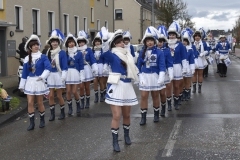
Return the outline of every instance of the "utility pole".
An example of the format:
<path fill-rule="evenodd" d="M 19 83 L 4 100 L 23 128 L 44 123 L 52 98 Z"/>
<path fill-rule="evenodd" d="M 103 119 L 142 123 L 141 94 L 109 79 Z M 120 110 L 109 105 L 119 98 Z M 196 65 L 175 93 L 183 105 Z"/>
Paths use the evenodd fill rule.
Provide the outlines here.
<path fill-rule="evenodd" d="M 155 26 L 155 17 L 154 12 L 155 0 L 152 0 L 152 13 L 151 17 L 152 15 L 151 20 L 151 25 L 154 26 Z"/>

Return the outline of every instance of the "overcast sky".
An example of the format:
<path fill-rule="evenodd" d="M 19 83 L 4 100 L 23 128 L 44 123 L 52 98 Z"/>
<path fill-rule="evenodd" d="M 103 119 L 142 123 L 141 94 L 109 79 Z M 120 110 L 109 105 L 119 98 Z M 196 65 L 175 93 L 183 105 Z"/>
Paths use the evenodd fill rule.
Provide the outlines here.
<path fill-rule="evenodd" d="M 212 29 L 218 29 L 227 31 L 228 29 L 232 29 L 238 16 L 240 16 L 240 0 L 184 0 L 182 1 L 187 2 L 189 15 L 193 16 L 192 17 L 192 21 L 196 23 L 195 24 L 196 29 L 201 28 L 199 27 L 204 27 L 205 30 Z"/>

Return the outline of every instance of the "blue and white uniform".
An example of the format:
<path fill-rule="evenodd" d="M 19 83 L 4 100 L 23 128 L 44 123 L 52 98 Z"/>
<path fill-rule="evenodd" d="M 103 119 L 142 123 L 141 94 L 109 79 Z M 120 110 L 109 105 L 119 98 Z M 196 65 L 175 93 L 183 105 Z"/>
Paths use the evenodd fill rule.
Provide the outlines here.
<path fill-rule="evenodd" d="M 105 102 L 109 104 L 120 106 L 130 106 L 138 104 L 138 101 L 134 90 L 131 81 L 132 83 L 132 78 L 129 78 L 128 69 L 124 67 L 121 63 L 122 63 L 122 61 L 118 56 L 117 54 L 124 56 L 131 65 L 127 64 L 127 67 L 133 67 L 135 71 L 133 73 L 132 71 L 134 77 L 137 77 L 138 70 L 135 65 L 132 57 L 130 53 L 131 52 L 127 52 L 128 51 L 123 48 L 115 47 L 117 48 L 114 48 L 110 51 L 108 51 L 103 54 L 104 58 L 105 59 L 110 63 L 111 67 L 112 73 L 120 73 L 120 79 L 118 83 L 116 84 L 110 84 L 108 80 L 107 91 Z M 110 73 L 109 78 L 111 78 L 111 74 Z"/>
<path fill-rule="evenodd" d="M 165 59 L 166 71 L 164 83 L 167 84 L 169 84 L 171 82 L 169 76 L 168 69 L 173 68 L 173 61 L 170 50 L 167 46 L 166 48 L 166 43 L 164 43 L 163 47 L 159 48 L 164 52 Z"/>
<path fill-rule="evenodd" d="M 189 66 L 190 68 L 188 72 L 184 74 L 183 73 L 183 77 L 192 77 L 193 76 L 192 72 L 193 73 L 192 71 L 195 70 L 195 66 L 194 55 L 194 48 L 193 50 L 192 46 L 188 46 L 190 45 L 186 46 L 187 54 L 187 61 L 189 62 Z"/>
<path fill-rule="evenodd" d="M 81 53 L 82 51 L 84 65 L 85 77 L 86 78 L 82 81 L 85 82 L 92 81 L 97 74 L 98 76 L 98 69 L 97 65 L 96 60 L 94 57 L 94 55 L 91 49 L 86 47 L 88 46 L 86 45 L 85 45 L 81 47 L 78 47 L 78 49 Z"/>
<path fill-rule="evenodd" d="M 144 51 L 144 49 L 143 48 L 139 55 L 137 66 L 139 70 L 140 74 L 139 80 L 140 80 L 139 86 L 139 90 L 148 91 L 156 91 L 165 88 L 165 84 L 158 84 L 159 72 L 164 72 L 164 74 L 166 70 L 165 61 L 165 57 L 163 51 L 159 49 L 155 46 L 151 47 L 153 48 L 148 48 L 146 51 L 145 55 L 142 59 L 142 55 Z M 143 83 L 140 82 L 143 81 Z"/>
<path fill-rule="evenodd" d="M 216 46 L 216 55 L 218 56 L 219 62 L 219 63 L 223 63 L 222 61 L 228 58 L 229 51 L 231 51 L 231 49 L 230 44 L 226 41 L 224 42 L 218 42 L 218 44 Z"/>
<path fill-rule="evenodd" d="M 77 84 L 81 83 L 83 79 L 80 79 L 84 76 L 81 76 L 81 72 L 82 73 L 84 69 L 82 53 L 79 51 L 77 51 L 77 47 L 73 47 L 73 48 L 68 49 L 67 61 L 68 65 L 68 72 L 66 82 L 66 84 Z"/>
<path fill-rule="evenodd" d="M 205 42 L 201 40 L 199 41 L 195 41 L 194 44 L 196 46 L 196 50 L 198 53 L 198 60 L 197 58 L 198 68 L 196 69 L 203 69 L 207 66 L 207 62 L 205 58 L 205 55 L 209 54 L 208 53 L 208 48 L 206 42 Z"/>
<path fill-rule="evenodd" d="M 104 59 L 102 53 L 103 55 L 103 53 L 102 49 L 97 47 L 96 45 L 94 48 L 94 50 L 92 50 L 97 64 L 98 66 L 98 73 L 94 75 L 97 77 L 102 77 L 103 75 L 103 71 Z"/>
<path fill-rule="evenodd" d="M 46 55 L 44 55 L 40 52 L 39 51 L 36 53 L 32 53 L 32 62 L 33 63 L 29 64 L 29 56 L 26 57 L 24 61 L 22 76 L 19 86 L 19 89 L 23 89 L 25 94 L 32 95 L 42 95 L 50 93 L 49 92 L 49 88 L 48 90 L 46 83 L 45 85 L 45 80 L 48 76 L 50 72 L 51 68 L 51 65 Z M 29 70 L 29 68 L 32 68 L 32 71 Z M 43 80 L 39 80 L 40 77 Z"/>
<path fill-rule="evenodd" d="M 169 41 L 169 46 L 171 54 L 173 61 L 173 80 L 179 80 L 183 79 L 183 77 L 182 70 L 184 66 L 183 62 L 186 61 L 187 53 L 186 54 L 186 49 L 181 42 L 170 43 L 170 39 Z M 176 42 L 176 39 L 175 40 Z"/>
<path fill-rule="evenodd" d="M 60 47 L 59 47 L 54 50 L 52 50 L 47 54 L 50 54 L 51 59 L 48 60 L 50 61 L 52 68 L 51 66 L 51 70 L 50 74 L 47 79 L 47 84 L 48 88 L 65 88 L 65 81 L 67 77 L 67 72 L 68 68 L 67 61 L 67 56 L 65 51 L 60 49 Z"/>

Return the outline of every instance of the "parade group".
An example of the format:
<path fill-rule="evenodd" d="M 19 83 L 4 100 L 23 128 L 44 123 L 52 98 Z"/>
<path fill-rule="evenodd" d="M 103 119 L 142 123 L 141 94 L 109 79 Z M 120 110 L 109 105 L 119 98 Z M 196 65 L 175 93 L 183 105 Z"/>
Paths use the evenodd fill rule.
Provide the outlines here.
<path fill-rule="evenodd" d="M 27 95 L 28 103 L 28 112 L 30 120 L 30 124 L 27 130 L 34 130 L 35 124 L 34 101 L 36 97 L 40 118 L 40 128 L 45 127 L 45 108 L 43 104 L 43 95 L 49 95 L 49 106 L 51 114 L 49 121 L 55 121 L 55 105 L 54 94 L 56 91 L 60 110 L 60 115 L 58 119 L 61 120 L 65 118 L 65 103 L 62 94 L 64 88 L 66 88 L 66 96 L 68 108 L 68 116 L 73 115 L 73 105 L 72 95 L 74 96 L 76 105 L 76 113 L 80 114 L 82 109 L 90 107 L 90 83 L 94 80 L 94 86 L 95 96 L 94 103 L 105 102 L 110 105 L 112 116 L 111 128 L 112 134 L 113 150 L 119 153 L 118 135 L 120 119 L 123 117 L 123 124 L 125 144 L 130 145 L 131 141 L 129 135 L 131 106 L 139 104 L 132 84 L 136 84 L 139 88 L 141 97 L 140 102 L 141 117 L 140 126 L 145 125 L 148 107 L 148 101 L 149 91 L 151 93 L 154 115 L 153 122 L 159 122 L 159 116 L 165 116 L 166 109 L 171 112 L 173 108 L 178 111 L 182 101 L 189 101 L 191 93 L 202 93 L 203 75 L 207 76 L 208 68 L 214 61 L 217 63 L 219 75 L 226 78 L 227 66 L 231 64 L 228 54 L 232 51 L 224 35 L 220 35 L 219 41 L 216 45 L 212 45 L 206 42 L 206 33 L 203 28 L 194 31 L 188 28 L 181 29 L 178 23 L 174 21 L 167 30 L 165 26 L 159 26 L 157 29 L 150 25 L 146 30 L 142 41 L 143 47 L 139 54 L 139 56 L 135 55 L 133 47 L 130 43 L 132 38 L 129 31 L 116 30 L 114 33 L 110 32 L 103 26 L 92 42 L 92 48 L 87 47 L 89 44 L 88 35 L 84 30 L 80 31 L 77 38 L 69 33 L 66 38 L 59 29 L 54 29 L 46 43 L 50 45 L 46 55 L 39 52 L 41 43 L 37 35 L 31 35 L 25 45 L 25 50 L 29 53 L 24 62 L 22 77 L 18 88 Z M 214 48 L 215 55 L 211 54 Z M 66 50 L 60 48 L 61 44 Z M 100 92 L 98 88 L 100 85 Z"/>

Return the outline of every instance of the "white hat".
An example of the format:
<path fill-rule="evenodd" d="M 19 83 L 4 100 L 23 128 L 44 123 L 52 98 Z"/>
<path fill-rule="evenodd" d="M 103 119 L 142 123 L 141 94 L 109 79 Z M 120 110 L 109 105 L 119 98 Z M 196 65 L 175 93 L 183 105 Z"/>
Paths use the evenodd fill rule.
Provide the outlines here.
<path fill-rule="evenodd" d="M 87 33 L 83 30 L 82 30 L 80 31 L 79 31 L 77 39 L 77 41 L 81 40 L 85 40 L 87 45 L 89 42 L 88 38 L 89 38 Z"/>
<path fill-rule="evenodd" d="M 156 44 L 157 42 L 157 41 L 160 36 L 160 34 L 158 30 L 152 26 L 149 26 L 146 30 L 144 36 L 142 40 L 142 44 L 144 42 L 146 38 L 151 38 L 155 39 Z"/>
<path fill-rule="evenodd" d="M 219 35 L 219 39 L 223 38 L 227 38 L 226 37 L 225 35 Z"/>
<path fill-rule="evenodd" d="M 168 34 L 165 26 L 160 26 L 159 25 L 158 30 L 160 34 L 159 38 L 157 39 L 164 39 L 167 43 L 168 41 L 168 37 L 167 39 L 168 35 Z"/>
<path fill-rule="evenodd" d="M 58 39 L 60 43 L 63 43 L 65 38 L 65 37 L 59 29 L 54 29 L 51 33 L 51 34 L 50 38 L 46 41 L 46 44 L 50 44 L 51 43 L 50 40 L 53 39 Z"/>
<path fill-rule="evenodd" d="M 171 33 L 176 33 L 177 37 L 179 37 L 180 36 L 181 28 L 179 24 L 175 21 L 174 20 L 170 26 L 169 26 L 168 30 L 168 34 Z"/>
<path fill-rule="evenodd" d="M 34 40 L 37 40 L 39 44 L 39 50 L 41 47 L 41 43 L 39 37 L 36 35 L 32 34 L 25 44 L 24 48 L 26 52 L 27 52 L 29 48 L 27 48 L 29 43 L 30 42 Z"/>
<path fill-rule="evenodd" d="M 189 43 L 190 45 L 192 41 L 193 43 L 194 41 L 193 37 L 192 34 L 193 36 L 193 31 L 189 28 L 184 28 L 186 29 L 182 30 L 181 35 L 182 40 L 187 39 Z"/>
<path fill-rule="evenodd" d="M 123 38 L 129 38 L 131 41 L 132 37 L 129 31 L 125 31 L 123 34 Z"/>
<path fill-rule="evenodd" d="M 113 33 L 109 32 L 108 36 L 109 34 L 108 44 L 109 42 L 109 47 L 111 47 L 111 46 L 115 39 L 116 40 L 118 38 L 123 38 L 123 31 L 120 29 L 117 30 Z"/>
<path fill-rule="evenodd" d="M 102 32 L 98 32 L 92 42 L 92 45 L 95 45 L 93 44 L 95 40 L 95 39 L 99 39 L 102 40 Z"/>
<path fill-rule="evenodd" d="M 72 38 L 74 41 L 76 46 L 78 46 L 77 39 L 70 33 L 69 33 L 65 40 L 64 46 L 67 48 L 67 44 L 66 44 L 68 40 L 68 39 Z"/>

